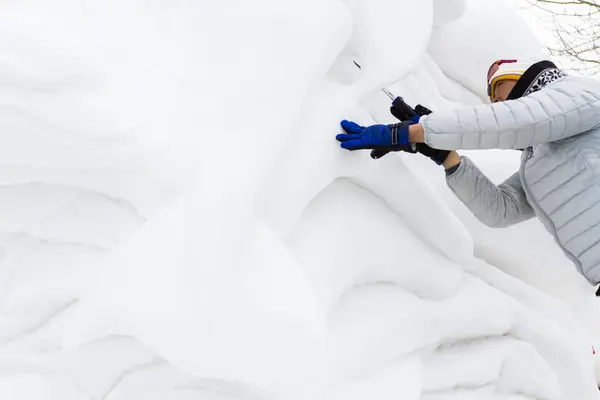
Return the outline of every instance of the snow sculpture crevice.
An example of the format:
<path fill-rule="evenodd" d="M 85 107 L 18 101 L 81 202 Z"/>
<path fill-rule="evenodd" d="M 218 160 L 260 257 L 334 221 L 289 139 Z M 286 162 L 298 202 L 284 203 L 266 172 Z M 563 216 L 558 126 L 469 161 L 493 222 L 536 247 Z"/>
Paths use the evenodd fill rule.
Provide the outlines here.
<path fill-rule="evenodd" d="M 42 329 L 47 325 L 54 319 L 58 317 L 62 314 L 66 312 L 72 307 L 80 300 L 74 299 L 69 301 L 48 313 L 42 320 L 35 321 L 34 325 L 28 327 L 24 327 L 24 329 L 14 333 L 10 336 L 3 338 L 3 346 L 9 346 L 13 343 L 21 339 L 26 339 L 30 335 L 34 334 Z"/>
<path fill-rule="evenodd" d="M 163 361 L 154 360 L 149 362 L 145 362 L 127 369 L 120 374 L 111 384 L 107 389 L 105 393 L 102 397 L 102 400 L 109 400 L 114 393 L 116 389 L 123 381 L 129 377 L 142 372 L 156 366 L 160 365 L 165 362 Z"/>

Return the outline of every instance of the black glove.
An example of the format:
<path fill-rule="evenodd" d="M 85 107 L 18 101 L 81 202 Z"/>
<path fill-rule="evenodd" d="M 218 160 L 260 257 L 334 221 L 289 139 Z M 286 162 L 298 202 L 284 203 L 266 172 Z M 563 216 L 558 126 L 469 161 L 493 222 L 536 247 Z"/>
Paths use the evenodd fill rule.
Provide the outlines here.
<path fill-rule="evenodd" d="M 440 165 L 444 163 L 450 152 L 451 151 L 445 150 L 440 150 L 432 148 L 424 143 L 417 143 L 416 148 L 417 152 L 426 156 L 433 160 L 436 164 Z"/>
<path fill-rule="evenodd" d="M 416 147 L 418 152 L 430 158 L 439 165 L 443 164 L 451 151 L 445 150 L 440 150 L 432 148 L 424 143 L 418 143 Z M 432 114 L 432 111 L 422 105 L 418 104 L 415 108 L 415 112 L 420 116 Z"/>
<path fill-rule="evenodd" d="M 433 112 L 425 107 L 419 104 L 414 109 L 405 102 L 402 97 L 397 97 L 393 102 L 390 111 L 395 117 L 402 121 L 410 120 L 417 121 L 422 116 L 431 114 Z M 439 165 L 444 163 L 450 152 L 451 151 L 434 149 L 424 143 L 418 143 L 416 146 L 416 151 L 430 158 Z M 384 150 L 373 150 L 370 155 L 374 160 L 385 156 L 388 152 Z M 415 153 L 412 149 L 408 152 Z"/>

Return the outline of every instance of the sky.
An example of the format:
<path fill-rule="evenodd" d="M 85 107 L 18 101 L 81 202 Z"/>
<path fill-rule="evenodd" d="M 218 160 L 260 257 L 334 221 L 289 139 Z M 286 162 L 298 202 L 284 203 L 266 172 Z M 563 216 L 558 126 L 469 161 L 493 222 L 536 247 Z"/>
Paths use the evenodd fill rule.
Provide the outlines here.
<path fill-rule="evenodd" d="M 532 4 L 535 0 L 512 0 L 517 6 L 522 17 L 526 21 L 540 41 L 545 46 L 554 46 L 557 42 L 554 32 L 556 25 L 549 13 L 541 10 Z M 568 70 L 572 74 L 580 74 L 576 69 L 582 65 L 580 62 L 564 57 L 552 57 L 552 60 L 556 62 L 560 67 Z M 568 13 L 578 11 L 580 6 L 566 5 L 556 6 L 558 10 L 563 10 Z M 565 25 L 573 21 L 567 17 L 556 16 L 557 20 Z"/>

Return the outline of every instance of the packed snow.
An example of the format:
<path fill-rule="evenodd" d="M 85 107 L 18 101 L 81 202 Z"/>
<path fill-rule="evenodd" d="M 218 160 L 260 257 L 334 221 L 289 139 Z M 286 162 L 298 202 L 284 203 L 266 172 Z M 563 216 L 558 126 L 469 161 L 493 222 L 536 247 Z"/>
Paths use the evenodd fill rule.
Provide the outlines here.
<path fill-rule="evenodd" d="M 416 154 L 391 154 L 374 162 L 366 152 L 342 152 L 334 138 L 342 118 L 366 124 L 394 122 L 383 86 L 413 104 L 421 103 L 435 111 L 486 102 L 484 75 L 490 63 L 499 58 L 543 59 L 539 43 L 509 2 L 494 0 L 270 0 L 217 2 L 174 0 L 4 0 L 0 16 L 0 292 L 0 398 L 14 400 L 339 400 L 600 399 L 596 381 L 600 365 L 592 347 L 600 348 L 600 310 L 592 287 L 579 275 L 535 219 L 501 231 L 482 226 L 446 188 L 442 168 Z M 470 152 L 466 153 L 497 183 L 518 169 L 516 151 Z"/>

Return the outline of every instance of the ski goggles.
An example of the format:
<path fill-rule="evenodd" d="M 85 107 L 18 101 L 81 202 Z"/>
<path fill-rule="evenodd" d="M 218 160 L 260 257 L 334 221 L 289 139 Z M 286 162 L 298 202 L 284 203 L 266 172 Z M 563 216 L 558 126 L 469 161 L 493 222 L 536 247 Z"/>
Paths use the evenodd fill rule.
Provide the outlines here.
<path fill-rule="evenodd" d="M 501 65 L 507 63 L 515 63 L 519 61 L 515 59 L 502 59 L 493 63 L 488 70 L 487 77 L 487 93 L 490 98 L 492 95 L 491 77 L 497 72 L 500 66 Z"/>

